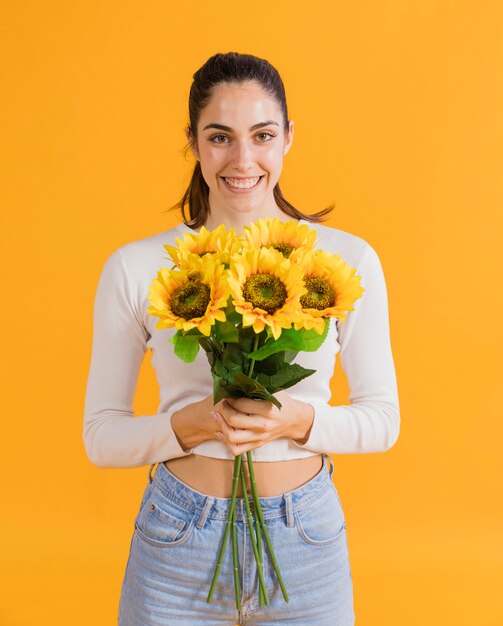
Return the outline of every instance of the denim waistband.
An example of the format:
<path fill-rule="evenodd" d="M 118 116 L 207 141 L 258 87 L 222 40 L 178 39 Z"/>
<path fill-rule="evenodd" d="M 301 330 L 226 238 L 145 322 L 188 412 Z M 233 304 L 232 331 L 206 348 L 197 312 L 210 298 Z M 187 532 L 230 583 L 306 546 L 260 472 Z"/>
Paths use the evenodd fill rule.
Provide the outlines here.
<path fill-rule="evenodd" d="M 200 520 L 198 526 L 204 523 L 205 519 L 227 520 L 230 506 L 231 498 L 222 498 L 200 492 L 194 489 L 179 479 L 168 469 L 164 463 L 159 463 L 152 478 L 152 470 L 156 463 L 150 466 L 148 475 L 149 483 L 153 483 L 160 492 L 179 506 L 195 513 L 199 513 Z M 268 519 L 286 516 L 288 525 L 293 525 L 293 511 L 299 510 L 310 505 L 320 497 L 332 484 L 332 475 L 334 467 L 332 460 L 326 453 L 321 456 L 329 462 L 330 468 L 325 463 L 318 473 L 307 482 L 299 487 L 279 495 L 267 497 L 260 497 L 260 501 L 264 519 Z M 246 509 L 243 497 L 236 497 L 236 519 L 247 522 Z"/>

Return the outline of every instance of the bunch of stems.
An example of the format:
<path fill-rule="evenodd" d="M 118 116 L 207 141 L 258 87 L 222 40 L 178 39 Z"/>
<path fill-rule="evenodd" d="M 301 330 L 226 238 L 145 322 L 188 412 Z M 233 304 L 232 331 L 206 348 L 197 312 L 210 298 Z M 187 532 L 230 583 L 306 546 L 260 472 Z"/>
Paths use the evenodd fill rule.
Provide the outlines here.
<path fill-rule="evenodd" d="M 246 478 L 243 463 L 244 454 L 235 456 L 234 465 L 231 501 L 223 539 L 211 585 L 206 602 L 211 603 L 227 544 L 229 532 L 232 528 L 233 565 L 235 596 L 237 609 L 241 609 L 241 593 L 239 577 L 239 565 L 237 539 L 236 508 L 236 499 L 239 480 L 241 481 L 242 491 L 246 512 L 247 520 L 253 551 L 257 566 L 259 589 L 259 601 L 261 608 L 264 604 L 269 605 L 269 600 L 266 588 L 263 571 L 262 544 L 262 531 L 285 601 L 289 601 L 288 595 L 285 588 L 265 523 L 256 484 L 251 451 L 247 451 L 246 455 L 248 464 L 253 504 L 256 519 L 253 518 L 250 508 L 246 483 Z M 250 378 L 253 373 L 255 360 L 251 358 L 248 374 Z M 257 333 L 254 343 L 254 351 L 258 346 L 259 337 Z"/>
<path fill-rule="evenodd" d="M 236 456 L 234 461 L 233 484 L 231 501 L 223 539 L 207 600 L 209 604 L 212 600 L 226 548 L 230 530 L 232 535 L 233 565 L 236 606 L 239 610 L 241 606 L 241 592 L 239 576 L 239 566 L 237 540 L 236 507 L 238 483 L 241 483 L 247 519 L 254 556 L 257 564 L 260 606 L 269 605 L 269 600 L 264 579 L 262 551 L 262 530 L 285 601 L 290 601 L 286 590 L 266 527 L 256 485 L 251 451 L 247 451 L 246 455 L 249 469 L 252 497 L 256 519 L 253 518 L 250 507 L 247 490 L 245 472 L 243 465 L 243 455 Z"/>

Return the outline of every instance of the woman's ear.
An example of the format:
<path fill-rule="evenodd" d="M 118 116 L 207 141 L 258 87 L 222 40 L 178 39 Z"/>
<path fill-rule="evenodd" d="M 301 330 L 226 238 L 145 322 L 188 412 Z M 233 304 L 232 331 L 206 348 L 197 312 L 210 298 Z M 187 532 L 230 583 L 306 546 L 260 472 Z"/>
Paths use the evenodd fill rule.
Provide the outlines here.
<path fill-rule="evenodd" d="M 291 146 L 293 141 L 294 129 L 294 124 L 293 120 L 289 120 L 289 129 L 285 136 L 284 148 L 283 155 L 287 154 Z"/>
<path fill-rule="evenodd" d="M 199 155 L 197 147 L 197 143 L 195 139 L 189 126 L 187 126 L 185 130 L 186 135 L 191 151 L 196 159 L 197 160 L 199 161 Z"/>

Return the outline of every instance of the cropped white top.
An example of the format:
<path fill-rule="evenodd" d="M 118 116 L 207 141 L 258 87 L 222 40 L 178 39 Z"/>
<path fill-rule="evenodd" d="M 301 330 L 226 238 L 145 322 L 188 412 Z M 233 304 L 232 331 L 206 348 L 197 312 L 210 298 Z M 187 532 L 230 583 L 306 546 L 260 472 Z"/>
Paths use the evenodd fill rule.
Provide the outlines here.
<path fill-rule="evenodd" d="M 84 406 L 83 441 L 88 458 L 99 467 L 138 467 L 192 454 L 225 459 L 235 459 L 226 444 L 216 439 L 207 440 L 184 452 L 171 426 L 171 415 L 187 404 L 203 399 L 212 393 L 212 379 L 205 353 L 202 349 L 193 363 L 184 363 L 174 353 L 173 345 L 167 342 L 176 329 L 155 329 L 158 319 L 147 313 L 149 285 L 161 267 L 172 267 L 163 244 L 176 245 L 175 238 L 194 231 L 183 223 L 162 233 L 123 245 L 110 255 L 102 270 L 95 297 L 92 353 Z M 335 228 L 300 220 L 318 232 L 316 247 L 341 256 L 361 277 L 361 284 L 365 290 L 343 322 L 332 319 L 327 339 L 317 352 L 299 352 L 294 361 L 317 372 L 287 390 L 291 396 L 313 406 L 315 417 L 308 439 L 303 445 L 287 438 L 279 438 L 251 451 L 255 461 L 276 461 L 301 458 L 321 454 L 384 452 L 393 446 L 399 435 L 400 419 L 396 377 L 390 341 L 387 292 L 381 263 L 375 250 L 362 238 Z M 140 368 L 147 348 L 152 350 L 152 360 L 160 390 L 160 402 L 157 414 L 134 416 L 132 405 Z M 330 380 L 333 375 L 337 353 L 350 388 L 350 405 L 330 406 Z"/>

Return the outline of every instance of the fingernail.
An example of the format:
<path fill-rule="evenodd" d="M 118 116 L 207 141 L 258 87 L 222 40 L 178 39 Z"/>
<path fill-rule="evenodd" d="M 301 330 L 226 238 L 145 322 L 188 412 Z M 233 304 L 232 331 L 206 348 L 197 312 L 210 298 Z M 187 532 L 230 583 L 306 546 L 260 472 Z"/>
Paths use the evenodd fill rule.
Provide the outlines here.
<path fill-rule="evenodd" d="M 214 420 L 218 422 L 219 418 L 218 414 L 214 411 L 211 411 L 210 414 Z"/>

